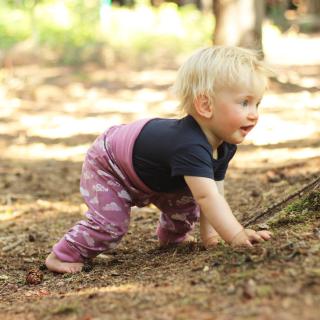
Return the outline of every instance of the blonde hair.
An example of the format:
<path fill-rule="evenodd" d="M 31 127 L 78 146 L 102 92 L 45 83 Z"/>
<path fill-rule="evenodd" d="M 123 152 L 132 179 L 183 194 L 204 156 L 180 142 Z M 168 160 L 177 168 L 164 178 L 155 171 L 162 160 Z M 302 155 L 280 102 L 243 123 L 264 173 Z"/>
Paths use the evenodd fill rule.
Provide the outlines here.
<path fill-rule="evenodd" d="M 253 50 L 238 47 L 220 46 L 215 46 L 199 50 L 190 57 L 179 69 L 173 89 L 180 101 L 180 107 L 181 111 L 188 113 L 192 112 L 195 98 L 201 95 L 206 95 L 211 103 L 217 91 L 223 89 L 247 89 L 254 95 L 262 95 L 267 86 L 267 81 L 272 71 L 263 61 L 259 59 L 259 53 Z"/>

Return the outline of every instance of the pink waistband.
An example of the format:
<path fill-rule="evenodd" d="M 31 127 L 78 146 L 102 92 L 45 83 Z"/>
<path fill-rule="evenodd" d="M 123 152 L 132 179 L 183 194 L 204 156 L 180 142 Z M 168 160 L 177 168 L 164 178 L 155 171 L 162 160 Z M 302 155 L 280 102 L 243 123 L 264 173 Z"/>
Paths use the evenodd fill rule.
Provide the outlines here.
<path fill-rule="evenodd" d="M 111 133 L 111 136 L 109 141 L 115 160 L 117 164 L 120 168 L 122 172 L 126 174 L 133 186 L 142 191 L 148 193 L 154 193 L 149 187 L 145 185 L 137 175 L 133 167 L 133 149 L 135 141 L 142 129 L 151 119 L 150 118 L 136 121 L 130 124 L 115 127 L 115 131 Z"/>

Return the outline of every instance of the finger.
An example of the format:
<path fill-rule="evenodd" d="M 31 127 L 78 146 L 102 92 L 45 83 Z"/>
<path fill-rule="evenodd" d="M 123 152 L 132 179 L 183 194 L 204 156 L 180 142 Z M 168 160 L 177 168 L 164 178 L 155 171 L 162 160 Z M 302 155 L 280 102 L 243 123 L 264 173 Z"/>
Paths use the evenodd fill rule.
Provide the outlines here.
<path fill-rule="evenodd" d="M 260 235 L 256 233 L 257 234 L 253 234 L 250 236 L 250 240 L 254 241 L 255 242 L 263 242 L 264 240 Z"/>
<path fill-rule="evenodd" d="M 270 232 L 266 231 L 259 231 L 258 233 L 263 239 L 268 240 L 270 239 L 272 234 Z"/>
<path fill-rule="evenodd" d="M 252 242 L 251 244 L 250 240 L 246 240 L 246 243 L 245 244 L 249 247 L 253 247 Z"/>
<path fill-rule="evenodd" d="M 267 233 L 265 234 L 260 235 L 265 239 L 267 240 L 271 239 L 271 235 Z"/>
<path fill-rule="evenodd" d="M 250 229 L 246 229 L 246 233 L 250 240 L 253 240 L 255 242 L 260 242 L 265 240 L 258 234 L 260 233 Z"/>
<path fill-rule="evenodd" d="M 217 236 L 213 236 L 209 238 L 204 240 L 203 242 L 205 246 L 205 247 L 216 246 L 219 242 L 219 237 Z"/>

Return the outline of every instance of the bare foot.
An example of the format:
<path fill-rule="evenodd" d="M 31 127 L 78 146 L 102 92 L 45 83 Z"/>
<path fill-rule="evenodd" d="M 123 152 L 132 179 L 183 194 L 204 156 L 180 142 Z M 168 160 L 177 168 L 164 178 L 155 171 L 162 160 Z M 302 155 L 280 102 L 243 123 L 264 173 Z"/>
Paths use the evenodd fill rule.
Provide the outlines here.
<path fill-rule="evenodd" d="M 60 273 L 76 273 L 81 271 L 84 264 L 80 262 L 78 263 L 64 262 L 59 259 L 58 258 L 53 252 L 51 252 L 46 259 L 45 263 L 47 267 L 50 271 L 52 271 Z"/>
<path fill-rule="evenodd" d="M 195 243 L 196 241 L 195 237 L 191 235 L 187 234 L 186 238 L 180 243 L 188 243 L 186 244 L 191 243 Z"/>
<path fill-rule="evenodd" d="M 171 243 L 167 241 L 166 242 L 162 241 L 159 240 L 160 247 L 162 248 L 172 245 L 186 244 L 191 243 L 195 243 L 196 241 L 195 237 L 191 236 L 193 235 L 187 234 L 185 239 L 182 241 L 178 243 Z"/>

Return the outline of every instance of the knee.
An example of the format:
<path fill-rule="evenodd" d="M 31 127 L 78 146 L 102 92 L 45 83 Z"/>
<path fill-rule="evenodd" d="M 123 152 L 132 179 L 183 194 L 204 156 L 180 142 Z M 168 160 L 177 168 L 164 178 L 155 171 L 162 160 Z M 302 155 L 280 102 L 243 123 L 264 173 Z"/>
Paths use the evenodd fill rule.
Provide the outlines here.
<path fill-rule="evenodd" d="M 116 242 L 120 241 L 122 237 L 126 234 L 128 230 L 129 224 L 127 221 L 124 221 L 124 222 L 116 224 L 114 223 L 108 223 L 104 224 L 103 229 L 104 232 L 109 234 L 110 237 Z"/>

